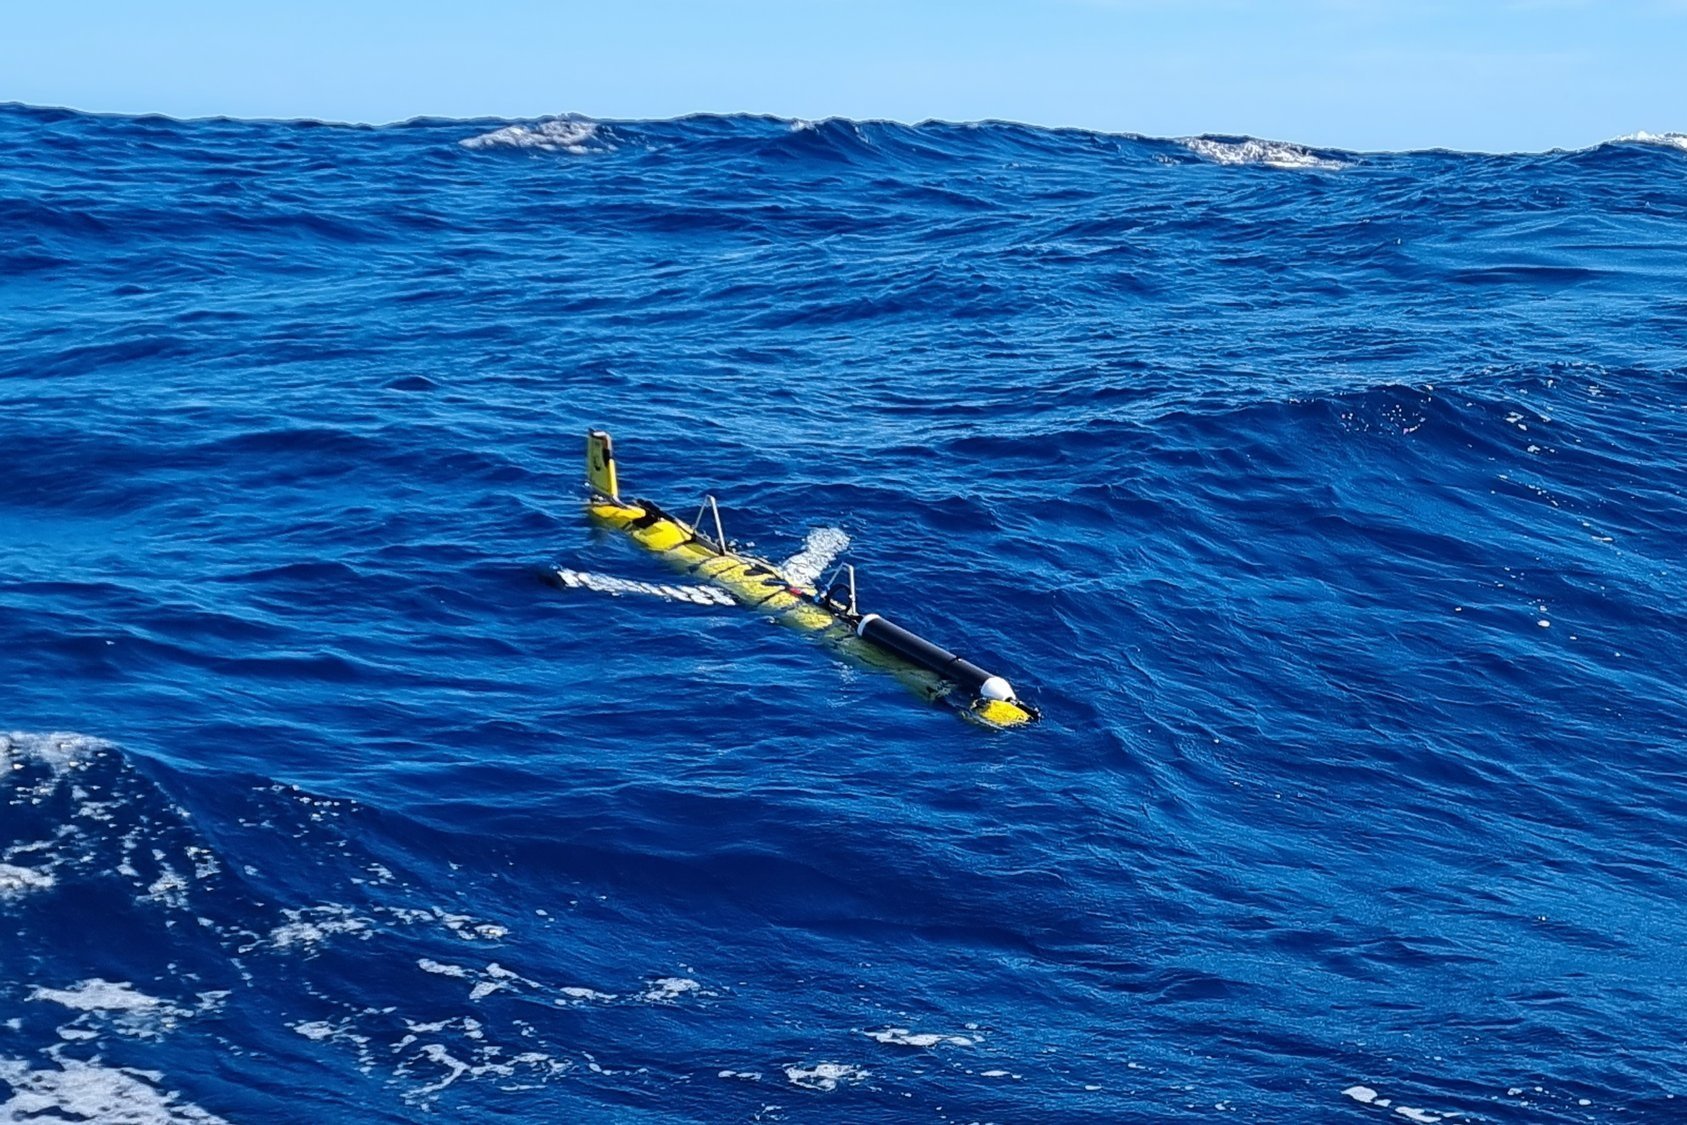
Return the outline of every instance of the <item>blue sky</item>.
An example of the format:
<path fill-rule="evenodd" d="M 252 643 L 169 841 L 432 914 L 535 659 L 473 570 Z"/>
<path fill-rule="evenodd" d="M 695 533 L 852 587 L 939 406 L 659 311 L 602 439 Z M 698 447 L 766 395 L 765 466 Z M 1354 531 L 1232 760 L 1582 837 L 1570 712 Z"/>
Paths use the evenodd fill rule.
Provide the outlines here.
<path fill-rule="evenodd" d="M 0 99 L 101 111 L 391 121 L 420 115 L 526 117 L 572 111 L 608 118 L 665 117 L 700 111 L 917 120 L 994 118 L 1163 136 L 1233 132 L 1357 150 L 1439 147 L 1499 151 L 1578 147 L 1634 131 L 1687 131 L 1687 0 L 1278 0 L 1076 0 L 886 3 L 879 0 L 717 0 L 587 3 L 307 0 L 264 6 L 200 0 L 9 5 L 0 43 Z"/>

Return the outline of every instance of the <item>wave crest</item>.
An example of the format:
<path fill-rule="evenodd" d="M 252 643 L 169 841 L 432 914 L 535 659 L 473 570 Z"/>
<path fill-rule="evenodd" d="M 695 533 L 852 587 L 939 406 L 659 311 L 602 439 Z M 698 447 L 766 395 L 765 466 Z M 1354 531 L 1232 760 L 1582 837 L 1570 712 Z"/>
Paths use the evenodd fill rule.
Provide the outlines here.
<path fill-rule="evenodd" d="M 1335 170 L 1347 167 L 1347 162 L 1331 154 L 1293 143 L 1244 138 L 1223 138 L 1203 136 L 1179 139 L 1179 143 L 1197 155 L 1222 165 L 1257 165 L 1285 169 Z"/>
<path fill-rule="evenodd" d="M 461 140 L 462 147 L 474 150 L 504 148 L 533 149 L 549 152 L 565 152 L 581 156 L 593 150 L 593 141 L 598 149 L 612 147 L 600 141 L 598 123 L 580 117 L 568 116 L 545 119 L 529 124 L 514 124 Z"/>
<path fill-rule="evenodd" d="M 1616 143 L 1628 143 L 1652 145 L 1664 147 L 1671 147 L 1687 152 L 1687 133 L 1671 132 L 1656 134 L 1642 131 L 1616 138 Z"/>

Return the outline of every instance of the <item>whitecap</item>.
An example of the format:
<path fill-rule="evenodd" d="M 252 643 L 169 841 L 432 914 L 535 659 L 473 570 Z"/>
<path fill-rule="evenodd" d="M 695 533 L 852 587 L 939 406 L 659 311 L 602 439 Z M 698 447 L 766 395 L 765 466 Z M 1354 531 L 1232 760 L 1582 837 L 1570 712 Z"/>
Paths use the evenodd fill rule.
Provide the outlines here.
<path fill-rule="evenodd" d="M 1319 153 L 1305 146 L 1291 143 L 1244 138 L 1232 140 L 1207 137 L 1181 138 L 1180 143 L 1197 155 L 1222 165 L 1256 165 L 1282 169 L 1317 170 L 1337 170 L 1347 166 L 1345 162 Z"/>
<path fill-rule="evenodd" d="M 28 998 L 34 1001 L 50 1001 L 75 1010 L 108 1012 L 115 1011 L 150 1011 L 160 1008 L 164 1002 L 159 999 L 140 992 L 127 982 L 113 982 L 98 978 L 89 978 L 67 989 L 35 987 Z"/>
<path fill-rule="evenodd" d="M 122 1035 L 145 1039 L 157 1039 L 174 1030 L 182 1020 L 216 1011 L 227 998 L 227 991 L 201 992 L 194 1008 L 181 1007 L 140 991 L 127 982 L 114 982 L 99 978 L 89 978 L 65 988 L 34 987 L 29 996 L 30 1001 L 54 1003 L 82 1014 L 72 1021 L 71 1027 L 91 1031 L 97 1028 L 113 1030 Z"/>
<path fill-rule="evenodd" d="M 461 140 L 461 146 L 470 149 L 516 148 L 583 155 L 592 150 L 588 147 L 598 136 L 598 124 L 583 118 L 570 116 L 540 120 L 531 124 L 514 124 Z M 598 148 L 609 147 L 599 143 Z"/>
<path fill-rule="evenodd" d="M 784 1068 L 787 1079 L 793 1084 L 804 1088 L 828 1092 L 836 1089 L 840 1084 L 859 1082 L 870 1076 L 870 1072 L 848 1064 L 823 1062 L 807 1068 L 793 1066 Z"/>
<path fill-rule="evenodd" d="M 466 978 L 471 975 L 469 970 L 462 966 L 455 965 L 438 962 L 428 958 L 419 958 L 417 963 L 419 968 L 426 972 L 458 978 Z"/>
<path fill-rule="evenodd" d="M 456 937 L 465 941 L 488 940 L 498 942 L 509 934 L 508 928 L 498 923 L 482 922 L 468 915 L 447 913 L 437 907 L 426 909 L 402 907 L 376 907 L 375 912 L 389 916 L 406 925 L 439 922 Z"/>
<path fill-rule="evenodd" d="M 148 887 L 146 897 L 168 907 L 182 908 L 186 906 L 186 898 L 187 884 L 184 878 L 167 865 L 161 864 L 161 872 L 157 879 Z"/>
<path fill-rule="evenodd" d="M 0 767 L 16 768 L 25 761 L 45 766 L 55 778 L 62 777 L 68 771 L 75 768 L 100 751 L 110 747 L 109 743 L 84 735 L 68 732 L 37 733 L 14 731 L 0 734 Z"/>
<path fill-rule="evenodd" d="M 567 999 L 559 999 L 555 1002 L 559 1005 L 565 1005 L 569 1003 L 584 1003 L 588 1002 L 605 1003 L 616 1000 L 616 996 L 585 987 L 575 986 L 564 986 L 558 990 Z"/>
<path fill-rule="evenodd" d="M 298 947 L 310 950 L 336 934 L 355 934 L 365 940 L 369 935 L 368 930 L 372 923 L 370 919 L 356 916 L 350 908 L 339 904 L 327 904 L 316 907 L 282 910 L 288 921 L 272 930 L 268 939 L 277 950 Z"/>
<path fill-rule="evenodd" d="M 916 1033 L 906 1028 L 891 1027 L 878 1031 L 863 1032 L 869 1037 L 881 1043 L 908 1046 L 919 1048 L 930 1048 L 944 1043 L 957 1046 L 973 1046 L 973 1040 L 963 1036 L 950 1036 L 934 1033 Z"/>
<path fill-rule="evenodd" d="M 1687 152 L 1687 133 L 1669 132 L 1658 134 L 1641 131 L 1616 138 L 1616 142 L 1644 144 L 1676 148 Z"/>
<path fill-rule="evenodd" d="M 669 977 L 656 980 L 640 997 L 643 1001 L 654 1003 L 671 1003 L 680 996 L 694 992 L 700 995 L 711 995 L 702 989 L 699 982 L 686 978 Z"/>
<path fill-rule="evenodd" d="M 0 1059 L 0 1088 L 10 1095 L 0 1105 L 0 1121 L 41 1120 L 101 1121 L 114 1125 L 226 1125 L 223 1119 L 181 1099 L 176 1093 L 158 1088 L 161 1075 L 127 1068 L 114 1068 L 72 1058 L 58 1059 L 58 1069 L 33 1069 L 19 1060 Z"/>
<path fill-rule="evenodd" d="M 34 868 L 14 866 L 0 862 L 0 901 L 11 901 L 33 891 L 47 890 L 55 885 L 56 879 L 50 872 Z"/>
<path fill-rule="evenodd" d="M 139 901 L 168 911 L 181 911 L 187 907 L 192 879 L 209 879 L 222 869 L 208 846 L 193 841 L 188 814 L 158 791 L 113 744 L 84 735 L 61 732 L 0 732 L 0 808 L 34 806 L 53 811 L 57 824 L 47 839 L 18 841 L 0 849 L 0 904 L 47 891 L 80 874 L 116 875 L 130 882 Z"/>
<path fill-rule="evenodd" d="M 473 981 L 469 995 L 470 1001 L 478 1001 L 499 991 L 519 991 L 518 985 L 536 989 L 540 987 L 538 983 L 502 966 L 496 962 L 489 963 L 484 970 L 476 970 L 458 965 L 439 962 L 426 957 L 418 959 L 417 966 L 426 972 L 458 979 Z"/>

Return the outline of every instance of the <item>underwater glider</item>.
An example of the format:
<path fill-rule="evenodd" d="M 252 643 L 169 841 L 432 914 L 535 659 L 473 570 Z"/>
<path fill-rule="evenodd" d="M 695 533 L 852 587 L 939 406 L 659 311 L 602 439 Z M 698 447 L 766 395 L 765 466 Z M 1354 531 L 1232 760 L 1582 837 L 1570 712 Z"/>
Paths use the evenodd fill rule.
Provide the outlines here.
<path fill-rule="evenodd" d="M 684 570 L 726 591 L 739 604 L 768 613 L 780 622 L 813 633 L 855 659 L 888 670 L 928 698 L 951 705 L 965 717 L 995 728 L 1028 724 L 1041 716 L 1036 708 L 1018 699 L 1007 681 L 874 613 L 862 613 L 857 609 L 853 566 L 841 565 L 820 588 L 792 580 L 771 562 L 734 551 L 724 535 L 713 496 L 708 497 L 691 525 L 646 500 L 623 501 L 618 492 L 617 469 L 609 433 L 591 429 L 586 438 L 587 477 L 591 492 L 587 511 L 600 522 L 627 533 L 636 542 Z M 700 528 L 705 512 L 712 516 L 713 537 Z"/>

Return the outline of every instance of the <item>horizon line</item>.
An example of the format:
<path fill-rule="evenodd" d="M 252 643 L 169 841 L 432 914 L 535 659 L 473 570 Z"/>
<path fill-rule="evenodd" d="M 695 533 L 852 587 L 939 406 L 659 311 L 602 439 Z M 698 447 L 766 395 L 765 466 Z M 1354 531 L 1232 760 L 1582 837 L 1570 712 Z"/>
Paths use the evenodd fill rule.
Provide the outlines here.
<path fill-rule="evenodd" d="M 0 102 L 0 109 L 67 112 L 85 116 L 139 120 L 152 118 L 181 123 L 220 121 L 375 130 L 426 123 L 501 124 L 507 126 L 558 120 L 575 120 L 607 125 L 659 124 L 697 118 L 749 118 L 808 125 L 842 122 L 857 125 L 890 125 L 913 130 L 928 125 L 969 126 L 1000 125 L 1057 133 L 1065 132 L 1146 141 L 1185 142 L 1195 140 L 1248 141 L 1287 146 L 1309 152 L 1354 155 L 1404 155 L 1437 153 L 1480 156 L 1526 156 L 1577 153 L 1620 143 L 1657 144 L 1687 150 L 1687 131 L 1632 130 L 1578 146 L 1556 146 L 1545 149 L 1465 149 L 1443 146 L 1391 149 L 1366 149 L 1231 132 L 1206 132 L 1168 136 L 1079 125 L 1056 125 L 999 117 L 964 119 L 929 117 L 914 120 L 886 117 L 853 117 L 843 114 L 808 117 L 753 110 L 695 110 L 664 117 L 624 117 L 598 116 L 573 110 L 516 116 L 481 114 L 469 116 L 424 113 L 382 121 L 308 116 L 249 116 L 221 113 L 183 115 L 162 111 L 101 110 L 68 105 L 50 105 L 11 100 Z"/>

